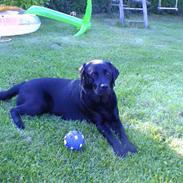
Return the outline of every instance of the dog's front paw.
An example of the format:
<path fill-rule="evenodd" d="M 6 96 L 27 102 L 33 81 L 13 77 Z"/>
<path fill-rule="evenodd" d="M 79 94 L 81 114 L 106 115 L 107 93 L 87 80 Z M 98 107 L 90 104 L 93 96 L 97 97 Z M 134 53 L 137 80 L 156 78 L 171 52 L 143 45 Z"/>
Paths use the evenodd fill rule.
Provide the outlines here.
<path fill-rule="evenodd" d="M 116 154 L 121 157 L 123 158 L 127 156 L 129 154 L 133 154 L 137 153 L 137 148 L 133 145 L 130 143 L 126 144 L 123 146 L 124 147 L 119 150 L 119 148 L 117 152 L 116 150 Z"/>
<path fill-rule="evenodd" d="M 129 144 L 128 148 L 128 152 L 132 153 L 133 154 L 137 153 L 137 149 L 133 144 Z"/>
<path fill-rule="evenodd" d="M 123 149 L 125 157 L 128 153 L 134 154 L 137 153 L 137 149 L 133 144 L 129 143 L 127 144 L 125 144 L 124 149 Z"/>

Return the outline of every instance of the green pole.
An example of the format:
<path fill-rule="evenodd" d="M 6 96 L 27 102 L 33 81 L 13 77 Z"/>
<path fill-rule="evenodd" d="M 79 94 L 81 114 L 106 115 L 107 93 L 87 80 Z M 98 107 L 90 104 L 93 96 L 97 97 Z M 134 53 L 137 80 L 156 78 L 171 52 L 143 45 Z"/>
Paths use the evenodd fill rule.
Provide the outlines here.
<path fill-rule="evenodd" d="M 87 4 L 85 14 L 83 18 L 84 19 L 82 19 L 75 17 L 69 15 L 64 13 L 53 10 L 48 8 L 37 6 L 32 6 L 28 9 L 25 12 L 25 13 L 30 14 L 37 14 L 35 15 L 46 17 L 52 19 L 69 24 L 74 26 L 80 29 L 74 36 L 79 36 L 83 34 L 89 29 L 91 28 L 91 23 L 90 23 L 92 12 L 92 0 L 87 0 Z"/>

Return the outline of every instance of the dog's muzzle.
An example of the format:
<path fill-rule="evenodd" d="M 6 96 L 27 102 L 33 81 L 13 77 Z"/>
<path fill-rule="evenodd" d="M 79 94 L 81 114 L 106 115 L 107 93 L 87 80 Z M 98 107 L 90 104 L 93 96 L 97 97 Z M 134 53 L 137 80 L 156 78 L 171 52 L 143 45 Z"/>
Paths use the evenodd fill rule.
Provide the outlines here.
<path fill-rule="evenodd" d="M 110 93 L 110 86 L 107 84 L 101 84 L 98 86 L 94 87 L 94 92 L 95 90 L 96 95 L 101 95 L 99 96 L 105 95 L 109 95 Z"/>

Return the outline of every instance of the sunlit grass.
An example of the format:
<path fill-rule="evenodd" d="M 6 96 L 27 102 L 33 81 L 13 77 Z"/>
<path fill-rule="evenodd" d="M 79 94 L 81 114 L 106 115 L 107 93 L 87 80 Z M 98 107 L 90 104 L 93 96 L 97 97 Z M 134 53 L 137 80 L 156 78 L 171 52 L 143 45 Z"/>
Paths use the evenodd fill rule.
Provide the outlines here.
<path fill-rule="evenodd" d="M 41 29 L 35 33 L 22 36 L 13 37 L 11 42 L 0 43 L 0 89 L 5 89 L 18 82 L 38 77 L 56 77 L 75 78 L 79 77 L 78 68 L 85 62 L 95 58 L 102 58 L 111 60 L 120 71 L 120 75 L 116 82 L 115 90 L 118 97 L 118 101 L 120 116 L 130 139 L 138 147 L 138 154 L 121 159 L 116 156 L 107 142 L 92 124 L 82 123 L 75 121 L 64 121 L 57 116 L 44 115 L 36 117 L 23 117 L 26 127 L 25 134 L 20 134 L 10 122 L 9 111 L 15 104 L 15 99 L 7 102 L 0 102 L 0 163 L 0 182 L 99 182 L 117 182 L 148 182 L 168 182 L 183 183 L 183 145 L 183 118 L 180 114 L 183 110 L 183 34 L 183 18 L 174 16 L 150 16 L 150 29 L 130 27 L 121 27 L 116 23 L 117 19 L 96 16 L 92 21 L 92 29 L 86 34 L 79 38 L 74 38 L 75 28 L 51 20 L 43 19 Z M 63 138 L 68 131 L 75 129 L 80 131 L 85 135 L 86 144 L 82 152 L 71 152 L 64 147 Z"/>

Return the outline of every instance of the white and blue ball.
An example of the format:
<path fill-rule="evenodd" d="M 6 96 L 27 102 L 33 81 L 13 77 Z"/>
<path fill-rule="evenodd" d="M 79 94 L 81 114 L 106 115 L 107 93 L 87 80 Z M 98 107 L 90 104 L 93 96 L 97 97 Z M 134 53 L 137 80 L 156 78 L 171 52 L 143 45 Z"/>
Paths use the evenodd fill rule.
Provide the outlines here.
<path fill-rule="evenodd" d="M 84 137 L 81 132 L 74 130 L 69 132 L 65 135 L 64 140 L 64 144 L 68 149 L 73 150 L 79 151 L 84 145 L 85 144 Z"/>

